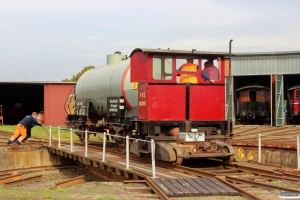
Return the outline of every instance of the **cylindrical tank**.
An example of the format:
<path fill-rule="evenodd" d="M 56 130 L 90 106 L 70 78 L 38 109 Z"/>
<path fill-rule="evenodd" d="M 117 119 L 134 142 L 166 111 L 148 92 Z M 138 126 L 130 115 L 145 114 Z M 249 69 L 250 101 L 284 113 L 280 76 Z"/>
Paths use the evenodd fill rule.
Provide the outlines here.
<path fill-rule="evenodd" d="M 130 109 L 134 106 L 137 106 L 137 101 L 138 97 L 137 94 L 137 90 L 133 90 L 130 81 L 130 59 L 122 60 L 124 57 L 124 55 L 113 54 L 119 56 L 122 61 L 115 62 L 111 64 L 89 70 L 83 74 L 77 82 L 75 90 L 76 100 L 87 99 L 91 102 L 94 109 L 101 110 L 105 113 L 107 113 L 107 97 L 115 97 L 124 96 L 125 103 Z"/>

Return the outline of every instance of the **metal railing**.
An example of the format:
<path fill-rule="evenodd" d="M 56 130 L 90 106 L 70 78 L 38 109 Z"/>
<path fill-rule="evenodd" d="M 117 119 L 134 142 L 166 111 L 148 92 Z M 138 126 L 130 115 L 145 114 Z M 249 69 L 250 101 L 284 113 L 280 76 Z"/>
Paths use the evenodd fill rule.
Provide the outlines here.
<path fill-rule="evenodd" d="M 261 162 L 261 152 L 262 144 L 261 146 L 262 137 L 266 138 L 270 138 L 287 139 L 293 139 L 297 140 L 295 141 L 297 146 L 297 156 L 296 154 L 297 160 L 297 170 L 300 170 L 300 145 L 299 136 L 293 136 L 295 137 L 289 136 L 277 136 L 267 135 L 263 135 L 259 133 L 258 136 L 258 162 Z"/>
<path fill-rule="evenodd" d="M 152 173 L 152 177 L 150 178 L 156 178 L 155 157 L 155 143 L 153 139 L 149 140 L 145 140 L 133 138 L 129 138 L 128 134 L 126 137 L 117 135 L 112 135 L 108 133 L 104 132 L 104 133 L 88 131 L 86 129 L 85 131 L 73 130 L 71 127 L 70 129 L 66 128 L 62 128 L 58 127 L 58 147 L 60 150 L 61 146 L 61 130 L 65 130 L 70 132 L 70 152 L 74 152 L 73 147 L 73 142 L 74 144 L 73 137 L 73 133 L 77 132 L 81 133 L 85 132 L 85 157 L 88 157 L 88 134 L 99 134 L 103 136 L 102 158 L 101 162 L 106 162 L 105 157 L 106 159 L 106 150 L 107 140 L 106 136 L 109 136 L 114 138 L 125 139 L 126 143 L 126 169 L 130 168 L 130 160 L 129 158 L 130 156 L 129 152 L 130 152 L 129 148 L 130 140 L 137 142 L 139 141 L 144 142 L 150 143 L 151 149 L 151 155 Z M 51 137 L 52 139 L 52 128 L 50 125 L 49 130 L 49 146 L 53 145 L 52 144 Z"/>

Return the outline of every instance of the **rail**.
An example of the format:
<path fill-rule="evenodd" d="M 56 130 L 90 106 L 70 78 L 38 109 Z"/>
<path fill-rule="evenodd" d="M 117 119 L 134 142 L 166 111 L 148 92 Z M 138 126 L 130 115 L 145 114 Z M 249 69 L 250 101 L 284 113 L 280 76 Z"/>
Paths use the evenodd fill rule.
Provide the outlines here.
<path fill-rule="evenodd" d="M 294 137 L 290 136 L 281 136 L 263 135 L 259 133 L 258 136 L 258 162 L 261 163 L 261 152 L 262 144 L 261 146 L 262 137 L 266 138 L 270 138 L 287 139 L 296 139 L 297 149 L 297 156 L 296 154 L 297 160 L 297 170 L 300 170 L 300 145 L 299 136 Z"/>
<path fill-rule="evenodd" d="M 3 186 L 5 188 L 9 188 L 17 186 L 27 184 L 25 183 L 37 182 L 42 181 L 42 174 L 38 174 L 40 175 L 36 175 L 28 177 L 17 179 L 5 182 Z"/>
<path fill-rule="evenodd" d="M 106 136 L 109 136 L 114 138 L 118 138 L 125 139 L 126 143 L 126 169 L 130 169 L 130 159 L 129 148 L 130 140 L 137 142 L 139 141 L 144 142 L 150 143 L 151 149 L 151 153 L 152 173 L 152 177 L 150 178 L 158 178 L 156 177 L 155 156 L 155 143 L 153 139 L 149 140 L 145 140 L 134 138 L 129 138 L 129 136 L 123 137 L 125 136 L 112 135 L 108 133 L 104 132 L 104 133 L 88 131 L 86 129 L 85 131 L 74 130 L 71 128 L 62 128 L 58 127 L 58 147 L 60 150 L 61 146 L 61 136 L 60 131 L 63 130 L 70 131 L 70 151 L 73 152 L 73 132 L 83 133 L 84 132 L 85 134 L 85 157 L 88 157 L 88 135 L 89 133 L 94 134 L 101 134 L 103 137 L 102 161 L 102 162 L 106 162 L 105 157 L 106 159 L 105 151 L 106 153 L 106 148 L 107 140 Z M 53 145 L 52 144 L 52 128 L 50 125 L 49 130 L 49 146 Z"/>
<path fill-rule="evenodd" d="M 77 177 L 71 178 L 66 180 L 55 183 L 54 187 L 52 188 L 57 189 L 59 189 L 68 187 L 73 185 L 76 184 L 84 183 L 85 182 L 84 177 L 85 176 L 79 176 Z"/>

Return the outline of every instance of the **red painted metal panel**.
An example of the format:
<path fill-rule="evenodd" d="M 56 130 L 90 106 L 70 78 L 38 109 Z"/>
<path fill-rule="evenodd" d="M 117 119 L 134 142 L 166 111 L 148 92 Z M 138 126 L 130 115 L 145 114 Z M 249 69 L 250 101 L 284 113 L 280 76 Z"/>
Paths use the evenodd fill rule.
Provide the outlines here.
<path fill-rule="evenodd" d="M 298 96 L 298 100 L 297 98 L 297 92 L 298 94 L 299 97 L 300 90 L 300 89 L 294 89 L 292 92 L 292 102 L 293 102 L 292 106 L 292 110 L 293 112 L 297 112 L 299 116 L 300 108 L 300 101 Z"/>
<path fill-rule="evenodd" d="M 54 125 L 65 125 L 66 115 L 65 109 L 64 108 L 66 100 L 72 88 L 74 88 L 75 84 L 67 84 L 69 85 L 64 84 L 60 85 L 56 84 L 50 85 L 52 84 L 47 84 L 49 85 L 44 85 L 44 124 L 53 126 Z"/>
<path fill-rule="evenodd" d="M 145 82 L 147 77 L 147 69 L 146 60 L 147 58 L 145 54 L 141 52 L 137 52 L 139 53 L 135 53 L 131 58 L 131 77 L 130 81 L 133 82 Z"/>
<path fill-rule="evenodd" d="M 194 121 L 203 120 L 224 120 L 225 118 L 224 114 L 225 106 L 225 98 L 224 89 L 225 91 L 224 85 L 211 85 L 207 86 L 199 85 L 191 85 L 190 88 L 190 120 Z"/>
<path fill-rule="evenodd" d="M 146 120 L 147 118 L 147 104 L 148 106 L 147 97 L 148 97 L 147 90 L 147 84 L 143 83 L 145 84 L 140 84 L 138 90 L 138 118 L 141 120 Z"/>
<path fill-rule="evenodd" d="M 152 120 L 169 121 L 185 120 L 186 116 L 186 89 L 185 85 L 165 85 L 161 86 L 152 85 L 148 85 L 148 100 L 147 104 L 148 112 L 148 120 Z"/>

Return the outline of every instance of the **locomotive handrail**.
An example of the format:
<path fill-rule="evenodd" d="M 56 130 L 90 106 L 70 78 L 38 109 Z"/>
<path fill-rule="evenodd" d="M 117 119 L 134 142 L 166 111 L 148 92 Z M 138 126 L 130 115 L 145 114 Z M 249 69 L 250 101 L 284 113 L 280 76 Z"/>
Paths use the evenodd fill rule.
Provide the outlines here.
<path fill-rule="evenodd" d="M 122 136 L 115 135 L 111 135 L 109 136 L 114 137 L 126 139 L 126 169 L 129 169 L 129 140 L 140 141 L 146 142 L 150 142 L 151 144 L 151 154 L 152 170 L 152 177 L 150 178 L 156 178 L 155 165 L 155 144 L 153 139 L 149 140 L 151 141 L 147 140 L 140 139 L 134 138 L 129 138 L 128 134 L 126 137 Z M 105 138 L 106 141 L 106 137 L 102 137 Z"/>
<path fill-rule="evenodd" d="M 155 143 L 153 139 L 149 140 L 145 140 L 136 138 L 129 138 L 128 134 L 127 136 L 112 135 L 106 132 L 102 133 L 98 132 L 86 131 L 88 130 L 82 131 L 78 130 L 74 130 L 71 128 L 64 128 L 58 127 L 58 147 L 60 150 L 61 146 L 61 139 L 60 130 L 63 130 L 70 131 L 70 151 L 73 152 L 73 132 L 85 132 L 85 157 L 89 156 L 88 155 L 88 135 L 89 133 L 96 134 L 102 134 L 103 136 L 103 145 L 102 158 L 102 162 L 107 162 L 105 161 L 106 141 L 106 136 L 108 135 L 112 137 L 121 138 L 125 139 L 126 141 L 126 169 L 129 169 L 129 141 L 131 140 L 138 141 L 147 142 L 151 143 L 151 150 L 152 170 L 152 177 L 150 178 L 156 178 L 155 161 Z M 52 128 L 50 125 L 49 132 L 49 146 L 53 145 L 52 144 L 51 142 L 52 134 Z"/>
<path fill-rule="evenodd" d="M 297 153 L 296 155 L 297 159 L 297 170 L 300 170 L 300 142 L 300 138 L 299 134 L 298 136 L 277 136 L 267 135 L 263 135 L 259 133 L 258 136 L 258 162 L 261 162 L 261 143 L 262 137 L 267 138 L 272 138 L 289 139 L 296 139 Z"/>

